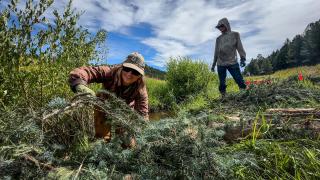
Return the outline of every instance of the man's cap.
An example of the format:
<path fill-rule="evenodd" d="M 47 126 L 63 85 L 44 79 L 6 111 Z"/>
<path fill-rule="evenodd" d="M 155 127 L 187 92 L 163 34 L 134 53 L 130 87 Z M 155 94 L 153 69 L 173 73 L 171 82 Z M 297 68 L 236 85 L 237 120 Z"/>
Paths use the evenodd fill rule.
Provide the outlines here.
<path fill-rule="evenodd" d="M 145 67 L 144 58 L 142 55 L 137 52 L 134 52 L 130 54 L 126 57 L 128 58 L 123 62 L 123 66 L 126 67 L 131 68 L 137 71 L 142 75 L 144 75 L 144 71 Z"/>

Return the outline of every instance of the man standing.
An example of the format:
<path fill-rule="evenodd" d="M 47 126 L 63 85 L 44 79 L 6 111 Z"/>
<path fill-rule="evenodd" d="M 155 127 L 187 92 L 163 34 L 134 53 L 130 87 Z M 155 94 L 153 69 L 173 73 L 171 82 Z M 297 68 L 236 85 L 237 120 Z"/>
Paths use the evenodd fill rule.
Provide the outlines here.
<path fill-rule="evenodd" d="M 241 90 L 246 88 L 243 78 L 241 74 L 239 65 L 237 61 L 237 57 L 236 50 L 237 50 L 240 56 L 240 66 L 243 67 L 247 64 L 245 64 L 246 58 L 246 54 L 244 50 L 241 42 L 240 35 L 238 32 L 231 31 L 231 28 L 227 18 L 222 18 L 218 23 L 216 27 L 220 30 L 222 34 L 216 39 L 214 58 L 211 70 L 213 73 L 216 65 L 217 65 L 217 69 L 219 78 L 219 90 L 223 98 L 226 93 L 226 71 L 228 70 Z"/>

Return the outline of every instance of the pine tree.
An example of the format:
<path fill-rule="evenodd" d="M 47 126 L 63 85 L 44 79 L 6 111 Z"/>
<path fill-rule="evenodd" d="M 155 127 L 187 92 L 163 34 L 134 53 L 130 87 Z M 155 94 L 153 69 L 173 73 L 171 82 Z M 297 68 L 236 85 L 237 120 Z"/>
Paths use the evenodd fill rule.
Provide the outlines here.
<path fill-rule="evenodd" d="M 303 37 L 300 35 L 296 35 L 290 44 L 288 48 L 288 63 L 289 67 L 294 67 L 301 66 L 302 64 L 302 58 L 301 53 L 303 42 Z"/>
<path fill-rule="evenodd" d="M 279 70 L 288 68 L 288 52 L 290 41 L 291 40 L 287 39 L 286 40 L 284 44 L 280 50 L 277 56 L 276 57 L 276 62 L 275 67 L 274 65 L 275 70 Z"/>
<path fill-rule="evenodd" d="M 272 73 L 273 69 L 271 62 L 269 59 L 265 59 L 262 61 L 261 68 L 262 70 L 263 68 L 263 74 L 268 74 Z"/>
<path fill-rule="evenodd" d="M 304 63 L 308 65 L 311 65 L 320 63 L 320 20 L 316 22 L 308 25 L 304 33 L 305 34 L 304 39 L 302 54 L 303 55 Z"/>
<path fill-rule="evenodd" d="M 296 35 L 292 41 L 286 39 L 285 43 L 281 48 L 277 50 L 272 52 L 268 57 L 263 57 L 260 53 L 256 59 L 252 59 L 252 60 L 245 69 L 245 74 L 249 73 L 257 75 L 258 74 L 267 74 L 273 71 L 294 67 L 305 65 L 314 65 L 320 63 L 320 19 L 316 22 L 309 24 L 302 35 Z"/>
<path fill-rule="evenodd" d="M 258 75 L 260 72 L 260 68 L 258 62 L 258 60 L 256 59 L 252 61 L 252 74 L 254 75 Z"/>

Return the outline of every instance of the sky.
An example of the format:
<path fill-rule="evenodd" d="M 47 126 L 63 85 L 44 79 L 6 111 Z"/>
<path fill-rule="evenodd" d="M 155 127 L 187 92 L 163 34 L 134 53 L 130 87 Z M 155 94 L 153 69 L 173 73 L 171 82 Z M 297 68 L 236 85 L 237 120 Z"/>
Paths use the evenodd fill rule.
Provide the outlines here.
<path fill-rule="evenodd" d="M 259 54 L 266 56 L 283 45 L 286 38 L 292 39 L 296 34 L 301 34 L 309 23 L 316 21 L 320 19 L 320 0 L 73 0 L 73 7 L 78 11 L 83 11 L 79 24 L 94 33 L 101 29 L 105 29 L 108 33 L 106 43 L 108 49 L 108 53 L 104 63 L 113 64 L 121 63 L 129 53 L 136 51 L 139 52 L 145 57 L 146 64 L 157 68 L 164 69 L 166 64 L 170 57 L 188 56 L 196 60 L 200 60 L 207 63 L 211 66 L 213 58 L 215 39 L 221 34 L 215 27 L 219 19 L 227 17 L 231 25 L 231 29 L 240 33 L 242 42 L 247 54 L 247 60 L 254 58 Z M 61 12 L 68 0 L 56 0 L 50 8 L 57 9 Z"/>

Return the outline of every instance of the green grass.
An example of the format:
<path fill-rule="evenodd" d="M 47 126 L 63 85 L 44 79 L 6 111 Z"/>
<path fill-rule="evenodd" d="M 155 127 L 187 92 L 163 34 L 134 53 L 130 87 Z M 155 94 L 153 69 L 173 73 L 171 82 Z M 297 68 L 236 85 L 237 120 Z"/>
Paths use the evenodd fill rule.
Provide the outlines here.
<path fill-rule="evenodd" d="M 291 76 L 296 75 L 298 78 L 298 73 L 301 72 L 303 76 L 319 76 L 320 74 L 320 63 L 319 65 L 313 66 L 305 66 L 293 68 L 288 69 L 284 70 L 278 71 L 273 74 L 272 75 L 273 78 L 287 78 Z"/>
<path fill-rule="evenodd" d="M 320 75 L 320 63 L 319 65 L 313 66 L 304 66 L 293 68 L 277 71 L 274 73 L 269 75 L 259 76 L 247 76 L 243 78 L 246 80 L 252 81 L 256 80 L 275 79 L 286 79 L 290 77 L 294 77 L 295 76 L 298 80 L 298 76 L 300 72 L 303 76 L 304 77 L 308 77 L 312 76 L 319 77 Z"/>
<path fill-rule="evenodd" d="M 177 106 L 174 102 L 175 100 L 172 94 L 168 89 L 167 84 L 165 80 L 160 80 L 151 78 L 147 78 L 147 85 L 149 97 L 149 106 L 152 111 L 161 111 L 165 110 L 180 109 L 198 110 L 205 109 L 211 101 L 220 100 L 220 94 L 218 90 L 219 83 L 217 79 L 217 73 L 215 78 L 212 81 L 208 82 L 208 87 L 205 93 L 199 94 L 192 97 L 188 100 L 179 105 L 179 107 L 172 108 L 171 106 Z M 311 81 L 308 77 L 320 77 L 320 65 L 315 66 L 306 66 L 279 71 L 275 72 L 274 74 L 262 76 L 254 76 L 244 77 L 245 81 L 266 80 L 270 79 L 273 83 L 277 83 L 282 80 L 289 78 L 295 78 L 301 87 L 302 88 L 314 90 L 320 90 L 320 85 L 315 83 Z M 232 78 L 228 78 L 226 84 L 227 82 L 227 93 L 232 95 L 240 93 L 238 86 Z M 301 72 L 305 80 L 298 82 L 298 73 Z"/>
<path fill-rule="evenodd" d="M 152 78 L 146 78 L 146 82 L 149 100 L 149 107 L 151 112 L 157 111 L 161 111 L 166 110 L 174 103 L 174 99 L 167 86 L 167 82 L 166 81 Z"/>
<path fill-rule="evenodd" d="M 274 82 L 270 85 L 262 85 L 256 86 L 249 90 L 239 93 L 232 79 L 229 89 L 230 95 L 222 102 L 217 99 L 211 102 L 211 108 L 207 111 L 213 115 L 222 116 L 236 112 L 240 112 L 240 117 L 244 119 L 250 118 L 253 120 L 252 133 L 243 141 L 221 148 L 218 152 L 225 156 L 236 157 L 243 152 L 249 159 L 247 164 L 239 164 L 232 167 L 233 171 L 238 179 L 320 179 L 320 153 L 319 138 L 310 137 L 307 132 L 300 132 L 292 133 L 296 130 L 292 129 L 275 130 L 268 124 L 262 112 L 268 108 L 275 108 L 279 107 L 286 108 L 301 108 L 305 107 L 320 108 L 320 93 L 320 84 L 311 78 L 320 76 L 320 65 L 316 66 L 293 68 L 277 72 L 271 75 L 264 76 L 244 77 L 249 81 L 258 80 L 270 79 Z M 314 119 L 314 117 L 299 118 L 300 122 Z M 301 72 L 304 78 L 304 81 L 298 81 L 298 73 Z M 276 121 L 278 120 L 275 116 L 272 120 Z M 259 121 L 262 126 L 256 126 Z M 290 123 L 294 119 L 288 119 Z"/>
<path fill-rule="evenodd" d="M 208 99 L 206 99 L 206 98 L 203 94 L 199 94 L 198 96 L 191 97 L 189 100 L 181 104 L 180 107 L 182 110 L 195 111 L 199 111 L 208 107 Z"/>
<path fill-rule="evenodd" d="M 300 139 L 288 141 L 270 140 L 265 140 L 261 139 L 256 141 L 255 146 L 248 146 L 246 142 L 238 143 L 220 150 L 220 153 L 232 155 L 241 152 L 245 152 L 248 157 L 254 157 L 254 161 L 245 166 L 241 165 L 233 167 L 238 179 L 309 179 L 316 179 L 320 178 L 320 160 L 319 141 L 304 139 Z"/>

